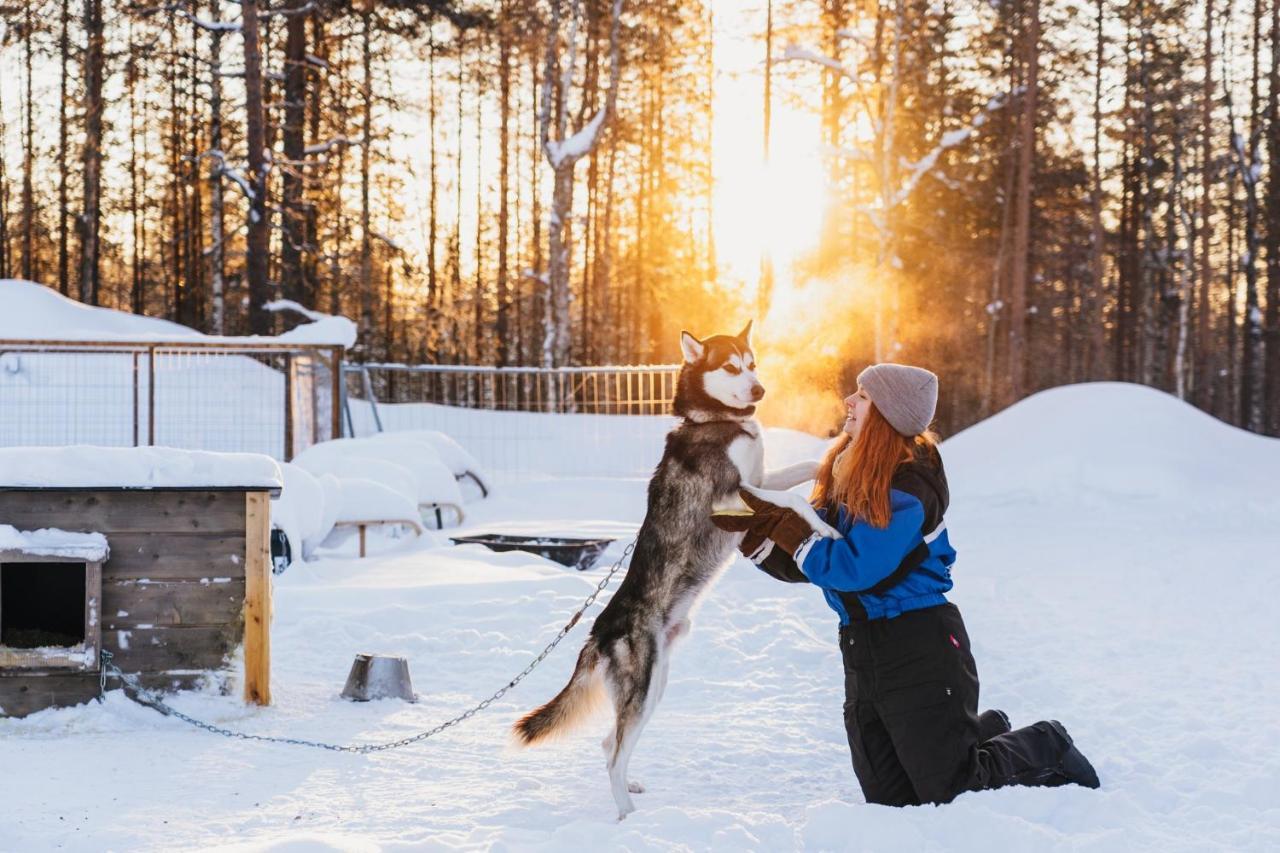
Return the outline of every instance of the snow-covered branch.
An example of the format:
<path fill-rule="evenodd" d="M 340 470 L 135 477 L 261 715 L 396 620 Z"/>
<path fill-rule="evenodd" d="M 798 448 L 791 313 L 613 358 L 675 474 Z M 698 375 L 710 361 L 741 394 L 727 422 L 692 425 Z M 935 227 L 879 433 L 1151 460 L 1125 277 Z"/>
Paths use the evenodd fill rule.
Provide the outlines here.
<path fill-rule="evenodd" d="M 248 179 L 242 174 L 236 170 L 225 165 L 225 162 L 219 169 L 219 174 L 226 177 L 238 186 L 241 191 L 249 201 L 255 200 L 256 196 Z"/>
<path fill-rule="evenodd" d="M 988 113 L 1001 108 L 1008 102 L 1006 96 L 998 96 L 991 99 L 984 108 L 967 127 L 959 128 L 944 133 L 940 141 L 923 157 L 914 163 L 904 162 L 907 175 L 901 186 L 886 198 L 886 208 L 892 208 L 904 202 L 911 194 L 924 176 L 932 170 L 943 153 L 965 142 L 972 137 L 985 122 Z"/>
<path fill-rule="evenodd" d="M 285 299 L 277 299 L 266 303 L 262 306 L 264 310 L 275 313 L 290 311 L 298 314 L 312 321 L 322 320 L 330 317 L 331 315 L 309 309 L 293 300 Z"/>
<path fill-rule="evenodd" d="M 835 59 L 792 43 L 786 45 L 782 54 L 778 61 L 801 61 L 816 64 L 834 71 L 854 82 L 859 82 L 856 72 Z"/>
<path fill-rule="evenodd" d="M 576 161 L 594 148 L 597 135 L 606 118 L 607 108 L 601 108 L 583 128 L 567 139 L 561 141 L 549 140 L 546 145 L 547 155 L 553 169 L 557 169 L 567 160 Z"/>
<path fill-rule="evenodd" d="M 304 149 L 304 153 L 308 155 L 316 155 L 326 153 L 336 147 L 341 146 L 357 146 L 361 144 L 363 140 L 354 139 L 344 136 L 330 137 L 330 139 L 324 142 L 308 146 Z"/>

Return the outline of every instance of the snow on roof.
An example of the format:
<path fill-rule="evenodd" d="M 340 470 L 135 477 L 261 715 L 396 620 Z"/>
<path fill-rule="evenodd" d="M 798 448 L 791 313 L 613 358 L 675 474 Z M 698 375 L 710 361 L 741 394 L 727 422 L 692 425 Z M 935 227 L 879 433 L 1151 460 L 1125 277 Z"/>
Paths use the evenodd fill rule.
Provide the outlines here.
<path fill-rule="evenodd" d="M 32 282 L 14 279 L 0 279 L 0 339 L 55 341 L 115 341 L 135 343 L 279 343 L 352 346 L 356 339 L 356 326 L 348 318 L 309 313 L 311 321 L 279 336 L 215 336 L 202 334 L 188 327 L 159 318 L 136 315 L 111 309 L 89 306 L 63 296 L 51 288 Z"/>
<path fill-rule="evenodd" d="M 128 448 L 76 445 L 64 447 L 22 447 L 0 448 L 0 487 L 87 488 L 281 488 L 282 480 L 279 468 L 273 459 L 261 454 L 197 451 L 163 447 Z"/>
<path fill-rule="evenodd" d="M 22 531 L 10 525 L 0 524 L 0 552 L 14 551 L 29 555 L 61 557 L 97 562 L 105 561 L 108 553 L 108 544 L 104 535 L 96 532 L 90 533 L 71 532 L 53 528 L 45 528 L 33 531 Z"/>

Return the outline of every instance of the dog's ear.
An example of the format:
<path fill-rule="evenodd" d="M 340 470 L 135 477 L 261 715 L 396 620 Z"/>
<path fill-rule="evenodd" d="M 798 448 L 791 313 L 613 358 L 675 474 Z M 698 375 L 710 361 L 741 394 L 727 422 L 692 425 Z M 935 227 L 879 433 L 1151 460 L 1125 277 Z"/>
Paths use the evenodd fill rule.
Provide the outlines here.
<path fill-rule="evenodd" d="M 694 363 L 700 360 L 705 353 L 705 348 L 704 344 L 696 339 L 693 335 L 686 331 L 682 331 L 681 336 L 681 346 L 684 357 L 685 363 Z"/>
<path fill-rule="evenodd" d="M 747 324 L 741 332 L 736 337 L 746 346 L 750 346 L 750 335 L 753 323 L 753 320 L 749 320 Z"/>

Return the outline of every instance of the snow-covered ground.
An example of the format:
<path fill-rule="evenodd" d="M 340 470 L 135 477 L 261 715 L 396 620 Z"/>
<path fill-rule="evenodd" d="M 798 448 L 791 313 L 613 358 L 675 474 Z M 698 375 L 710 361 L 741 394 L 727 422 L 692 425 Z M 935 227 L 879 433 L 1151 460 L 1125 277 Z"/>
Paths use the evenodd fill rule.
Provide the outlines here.
<path fill-rule="evenodd" d="M 366 757 L 229 740 L 190 728 L 112 694 L 105 703 L 0 721 L 0 850 L 219 848 L 251 849 L 742 850 L 1280 850 L 1280 606 L 1274 588 L 1280 545 L 1280 442 L 1233 430 L 1158 392 L 1131 386 L 1091 384 L 1044 392 L 951 439 L 944 447 L 953 493 L 948 529 L 959 552 L 953 597 L 966 616 L 983 683 L 983 705 L 1004 708 L 1018 725 L 1053 716 L 1064 721 L 1099 770 L 1103 788 L 1013 789 L 964 795 L 948 806 L 893 809 L 864 805 L 851 770 L 841 719 L 842 683 L 833 616 L 813 588 L 777 584 L 738 559 L 706 600 L 672 666 L 671 687 L 636 749 L 632 773 L 649 787 L 626 822 L 616 822 L 599 746 L 604 718 L 557 745 L 518 753 L 507 748 L 507 729 L 518 714 L 549 698 L 565 681 L 586 628 L 582 625 L 527 681 L 473 720 L 422 744 Z M 476 546 L 429 548 L 407 539 L 366 560 L 333 557 L 295 565 L 277 579 L 272 636 L 274 706 L 248 709 L 235 697 L 188 692 L 172 701 L 187 713 L 246 731 L 348 742 L 387 741 L 431 727 L 493 691 L 526 665 L 597 582 L 604 567 L 580 574 L 522 553 L 495 555 Z M 504 485 L 491 499 L 468 505 L 468 529 L 513 529 L 616 535 L 612 562 L 644 514 L 645 478 L 558 477 Z M 346 703 L 337 697 L 354 654 L 365 651 L 407 656 L 421 702 Z M 820 451 L 822 441 L 772 430 L 767 440 L 778 464 Z"/>

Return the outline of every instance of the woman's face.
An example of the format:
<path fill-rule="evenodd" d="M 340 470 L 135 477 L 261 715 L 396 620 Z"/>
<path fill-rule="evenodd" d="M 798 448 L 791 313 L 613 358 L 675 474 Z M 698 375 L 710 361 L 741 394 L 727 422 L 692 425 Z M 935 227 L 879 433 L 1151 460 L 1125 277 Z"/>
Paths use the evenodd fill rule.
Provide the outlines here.
<path fill-rule="evenodd" d="M 843 428 L 844 432 L 856 439 L 871 405 L 871 400 L 860 385 L 857 391 L 844 399 L 847 413 Z"/>

